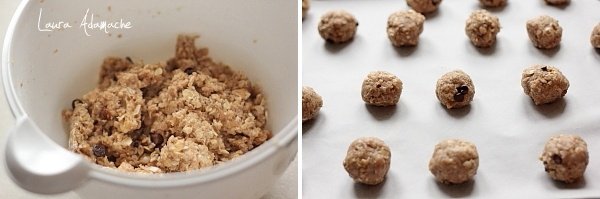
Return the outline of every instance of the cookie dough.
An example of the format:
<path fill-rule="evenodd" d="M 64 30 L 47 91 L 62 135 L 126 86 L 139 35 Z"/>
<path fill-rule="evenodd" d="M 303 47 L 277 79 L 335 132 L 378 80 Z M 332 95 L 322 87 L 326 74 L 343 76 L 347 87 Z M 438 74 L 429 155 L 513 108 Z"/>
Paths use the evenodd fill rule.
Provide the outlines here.
<path fill-rule="evenodd" d="M 472 100 L 473 100 L 475 92 L 475 88 L 471 79 L 466 73 L 460 70 L 457 70 L 446 73 L 437 80 L 436 87 L 436 95 L 438 99 L 447 109 L 460 108 L 469 105 Z"/>
<path fill-rule="evenodd" d="M 439 5 L 441 4 L 442 0 L 406 0 L 407 4 L 414 10 L 420 13 L 425 13 L 423 14 L 430 13 L 436 11 Z"/>
<path fill-rule="evenodd" d="M 271 132 L 266 128 L 267 114 L 265 99 L 260 89 L 251 83 L 245 75 L 232 70 L 226 65 L 211 59 L 206 48 L 196 48 L 195 43 L 197 36 L 179 35 L 177 39 L 175 57 L 165 62 L 154 64 L 147 64 L 127 58 L 107 57 L 102 64 L 98 86 L 84 95 L 79 99 L 73 100 L 71 108 L 63 111 L 63 116 L 69 126 L 69 149 L 82 155 L 90 161 L 103 166 L 131 172 L 157 173 L 180 172 L 213 166 L 240 156 L 260 145 L 271 137 Z"/>
<path fill-rule="evenodd" d="M 562 5 L 570 3 L 570 0 L 544 0 L 547 4 L 554 5 Z"/>
<path fill-rule="evenodd" d="M 593 47 L 596 48 L 600 48 L 600 22 L 599 24 L 595 26 L 592 32 L 590 37 L 590 41 Z"/>
<path fill-rule="evenodd" d="M 425 19 L 423 15 L 413 10 L 409 10 L 407 11 L 401 11 L 395 12 L 388 17 L 387 27 L 387 31 L 388 37 L 393 45 L 398 47 L 403 46 L 416 46 L 419 40 L 419 36 L 423 30 L 423 26 Z"/>
<path fill-rule="evenodd" d="M 531 98 L 536 105 L 539 105 L 553 102 L 561 98 L 566 94 L 569 87 L 569 82 L 567 78 L 556 68 L 551 66 L 543 65 L 534 65 L 523 70 L 521 84 L 524 90 L 525 94 L 531 97 Z"/>
<path fill-rule="evenodd" d="M 485 10 L 477 10 L 472 13 L 469 17 L 466 22 L 465 30 L 466 34 L 469 38 L 472 44 L 477 47 L 489 47 L 493 45 L 496 41 L 496 36 L 500 30 L 500 23 L 498 18 Z"/>
<path fill-rule="evenodd" d="M 347 154 L 344 160 L 343 165 L 350 177 L 354 179 L 355 182 L 371 185 L 375 185 L 383 182 L 390 167 L 391 153 L 389 147 L 385 144 L 383 140 L 373 137 L 363 137 L 352 142 L 347 151 Z"/>
<path fill-rule="evenodd" d="M 343 10 L 338 10 L 334 11 L 330 11 L 326 13 L 322 16 L 320 21 L 318 25 L 318 29 L 320 36 L 324 39 L 329 42 L 336 43 L 343 43 L 348 41 L 352 39 L 356 33 L 358 24 L 359 24 L 354 16 L 348 12 Z"/>
<path fill-rule="evenodd" d="M 543 152 L 539 159 L 543 162 L 545 170 L 550 177 L 555 180 L 562 181 L 566 183 L 571 183 L 583 177 L 585 171 L 589 161 L 588 156 L 587 144 L 581 137 L 574 135 L 559 135 L 557 136 L 553 136 L 546 144 Z"/>
<path fill-rule="evenodd" d="M 302 18 L 304 18 L 310 8 L 310 0 L 302 0 Z"/>
<path fill-rule="evenodd" d="M 562 28 L 559 24 L 557 20 L 549 16 L 543 15 L 538 17 L 528 20 L 526 24 L 526 28 L 530 39 L 535 47 L 543 49 L 549 49 L 554 48 L 560 44 L 562 35 Z"/>
<path fill-rule="evenodd" d="M 466 182 L 472 179 L 476 175 L 479 163 L 479 159 L 476 146 L 468 141 L 456 139 L 448 139 L 440 142 L 436 145 L 431 159 L 429 163 L 429 169 L 438 181 L 445 184 L 458 184 Z"/>
<path fill-rule="evenodd" d="M 323 103 L 321 96 L 317 94 L 313 88 L 306 86 L 305 85 L 302 89 L 302 120 L 303 122 L 311 119 L 315 117 L 318 113 Z"/>
<path fill-rule="evenodd" d="M 378 106 L 388 106 L 395 105 L 399 100 L 402 91 L 403 85 L 402 81 L 396 76 L 388 72 L 382 71 L 376 71 L 368 74 L 364 81 L 363 81 L 361 94 L 363 100 L 366 104 Z"/>
<path fill-rule="evenodd" d="M 479 0 L 482 5 L 488 7 L 498 7 L 506 5 L 507 1 L 508 0 Z"/>

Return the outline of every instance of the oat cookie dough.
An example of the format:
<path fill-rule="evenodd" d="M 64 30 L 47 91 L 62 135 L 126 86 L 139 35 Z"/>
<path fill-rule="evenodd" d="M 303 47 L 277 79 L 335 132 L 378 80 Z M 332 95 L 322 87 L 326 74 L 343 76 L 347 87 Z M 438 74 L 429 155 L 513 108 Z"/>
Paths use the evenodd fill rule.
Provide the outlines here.
<path fill-rule="evenodd" d="M 393 45 L 397 47 L 406 46 L 413 46 L 417 45 L 419 40 L 419 36 L 423 30 L 423 26 L 425 19 L 423 15 L 413 10 L 409 10 L 407 11 L 398 11 L 391 14 L 388 18 L 387 27 L 387 31 L 388 37 Z"/>
<path fill-rule="evenodd" d="M 471 79 L 466 73 L 460 70 L 456 70 L 447 73 L 442 76 L 438 80 L 436 84 L 436 95 L 439 101 L 448 109 L 461 108 L 470 104 L 474 97 L 475 92 L 475 88 Z"/>
<path fill-rule="evenodd" d="M 347 154 L 343 163 L 344 168 L 355 182 L 371 185 L 375 185 L 383 182 L 390 167 L 391 154 L 390 149 L 384 142 L 383 140 L 373 137 L 363 137 L 352 142 L 347 151 Z"/>
<path fill-rule="evenodd" d="M 466 182 L 472 179 L 476 175 L 479 163 L 479 159 L 476 146 L 468 141 L 456 139 L 448 139 L 440 142 L 436 145 L 431 159 L 429 163 L 429 169 L 436 179 L 438 181 L 445 184 L 458 184 Z"/>
<path fill-rule="evenodd" d="M 262 92 L 242 74 L 231 70 L 228 66 L 210 59 L 207 48 L 196 48 L 195 43 L 196 36 L 179 35 L 177 39 L 175 57 L 165 62 L 154 64 L 147 64 L 127 58 L 107 57 L 102 64 L 98 87 L 72 102 L 72 108 L 63 111 L 63 116 L 70 129 L 68 146 L 70 150 L 83 155 L 86 159 L 103 166 L 131 172 L 156 173 L 180 172 L 209 167 L 235 158 L 259 146 L 271 137 L 271 132 L 266 128 L 267 112 Z"/>
<path fill-rule="evenodd" d="M 570 0 L 544 0 L 547 4 L 554 5 L 562 5 L 570 3 Z"/>
<path fill-rule="evenodd" d="M 545 170 L 552 179 L 568 183 L 574 182 L 583 176 L 589 161 L 587 146 L 586 142 L 581 137 L 574 135 L 560 135 L 551 137 L 549 141 L 546 144 L 543 152 L 539 159 L 543 162 Z"/>
<path fill-rule="evenodd" d="M 526 24 L 526 28 L 530 39 L 535 47 L 543 49 L 549 49 L 554 48 L 560 44 L 562 35 L 562 28 L 559 24 L 557 20 L 549 16 L 543 15 L 538 17 L 528 20 Z"/>
<path fill-rule="evenodd" d="M 498 7 L 506 5 L 507 1 L 508 0 L 479 0 L 482 5 L 488 7 Z"/>
<path fill-rule="evenodd" d="M 324 39 L 329 42 L 336 43 L 343 43 L 351 40 L 354 36 L 357 30 L 358 22 L 354 16 L 348 12 L 343 10 L 336 10 L 334 11 L 330 11 L 326 13 L 322 16 L 320 21 L 318 25 L 318 29 L 320 36 Z"/>
<path fill-rule="evenodd" d="M 318 113 L 323 104 L 323 102 L 321 96 L 317 94 L 313 88 L 307 86 L 303 86 L 302 91 L 302 120 L 303 122 L 311 119 L 315 117 Z"/>
<path fill-rule="evenodd" d="M 310 0 L 302 0 L 302 18 L 304 18 L 310 8 Z"/>
<path fill-rule="evenodd" d="M 543 65 L 534 65 L 523 70 L 521 84 L 524 90 L 525 94 L 531 97 L 531 98 L 536 105 L 539 105 L 553 102 L 561 98 L 566 94 L 569 87 L 569 82 L 567 78 L 556 68 L 551 66 Z"/>
<path fill-rule="evenodd" d="M 595 26 L 592 32 L 590 37 L 590 41 L 593 47 L 596 48 L 600 48 L 600 22 L 599 24 Z"/>
<path fill-rule="evenodd" d="M 406 0 L 407 4 L 414 10 L 420 13 L 427 14 L 425 13 L 430 13 L 436 11 L 439 5 L 441 4 L 442 0 Z"/>
<path fill-rule="evenodd" d="M 396 76 L 388 72 L 382 71 L 376 71 L 368 74 L 364 80 L 362 86 L 361 94 L 363 100 L 366 104 L 378 106 L 391 106 L 396 104 L 399 100 L 402 91 L 403 85 L 402 81 Z"/>
<path fill-rule="evenodd" d="M 477 10 L 472 13 L 469 17 L 466 22 L 465 31 L 472 44 L 477 47 L 489 47 L 493 45 L 496 41 L 496 36 L 500 30 L 500 23 L 498 18 L 485 10 Z"/>

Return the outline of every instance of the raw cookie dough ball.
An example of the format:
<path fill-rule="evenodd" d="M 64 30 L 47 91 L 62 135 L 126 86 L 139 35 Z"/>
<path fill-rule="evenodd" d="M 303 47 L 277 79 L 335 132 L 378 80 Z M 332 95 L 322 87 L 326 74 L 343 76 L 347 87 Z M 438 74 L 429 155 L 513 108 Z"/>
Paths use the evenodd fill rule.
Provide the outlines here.
<path fill-rule="evenodd" d="M 465 31 L 471 42 L 471 43 L 477 47 L 489 47 L 493 45 L 496 40 L 496 36 L 500 30 L 500 23 L 498 18 L 485 10 L 477 10 L 472 13 L 466 22 Z"/>
<path fill-rule="evenodd" d="M 388 72 L 380 71 L 376 71 L 368 74 L 364 80 L 362 85 L 362 89 L 361 93 L 363 101 L 368 104 L 378 106 L 388 106 L 395 105 L 399 100 L 402 91 L 403 85 L 402 81 L 396 76 Z"/>
<path fill-rule="evenodd" d="M 467 141 L 456 139 L 448 139 L 440 142 L 436 145 L 431 159 L 429 163 L 429 169 L 438 181 L 445 184 L 459 184 L 470 180 L 477 172 L 479 161 L 477 150 L 475 145 Z"/>
<path fill-rule="evenodd" d="M 551 137 L 549 141 L 545 144 L 544 150 L 540 158 L 544 165 L 545 170 L 552 179 L 565 182 L 566 183 L 572 183 L 583 176 L 589 161 L 588 156 L 587 144 L 581 137 L 574 135 L 559 135 Z"/>
<path fill-rule="evenodd" d="M 357 29 L 358 23 L 356 19 L 353 15 L 346 11 L 342 10 L 335 11 L 330 11 L 326 13 L 322 16 L 320 21 L 318 25 L 318 31 L 322 38 L 329 42 L 337 43 L 341 43 L 346 42 L 352 39 L 355 34 Z"/>
<path fill-rule="evenodd" d="M 310 0 L 302 0 L 302 17 L 303 19 L 310 8 Z"/>
<path fill-rule="evenodd" d="M 352 142 L 347 151 L 347 154 L 344 160 L 343 165 L 345 169 L 353 180 L 357 182 L 370 185 L 375 185 L 383 182 L 390 166 L 391 154 L 389 147 L 380 139 L 373 137 L 363 137 Z"/>
<path fill-rule="evenodd" d="M 466 73 L 460 70 L 456 70 L 445 74 L 438 79 L 436 86 L 436 95 L 439 101 L 448 109 L 459 108 L 466 106 L 472 101 L 475 93 L 475 88 L 471 79 Z"/>
<path fill-rule="evenodd" d="M 535 47 L 545 49 L 549 49 L 558 46 L 561 41 L 562 33 L 562 29 L 557 20 L 549 16 L 544 15 L 528 20 L 526 26 L 529 37 Z"/>
<path fill-rule="evenodd" d="M 593 30 L 591 35 L 590 40 L 591 43 L 594 48 L 600 48 L 600 22 L 599 24 L 595 26 Z"/>
<path fill-rule="evenodd" d="M 317 94 L 313 88 L 307 86 L 303 86 L 302 91 L 302 120 L 303 122 L 311 119 L 315 117 L 318 113 L 323 104 L 321 96 Z"/>
<path fill-rule="evenodd" d="M 544 104 L 553 102 L 561 98 L 566 94 L 569 87 L 569 82 L 565 76 L 556 68 L 551 66 L 541 65 L 536 65 L 529 67 L 524 70 L 522 76 L 521 84 L 524 90 L 525 94 L 531 97 L 531 98 L 536 105 Z"/>
<path fill-rule="evenodd" d="M 408 5 L 413 9 L 418 12 L 423 13 L 430 13 L 436 11 L 440 3 L 441 5 L 442 0 L 406 0 Z"/>
<path fill-rule="evenodd" d="M 407 11 L 401 11 L 395 12 L 389 16 L 387 26 L 387 31 L 388 37 L 394 46 L 400 47 L 401 46 L 416 46 L 419 40 L 419 36 L 423 30 L 423 24 L 426 18 L 421 14 L 412 10 Z"/>
<path fill-rule="evenodd" d="M 546 3 L 552 5 L 560 5 L 567 4 L 571 1 L 569 0 L 545 0 Z"/>
<path fill-rule="evenodd" d="M 507 0 L 479 0 L 482 5 L 488 7 L 498 7 L 506 5 Z"/>

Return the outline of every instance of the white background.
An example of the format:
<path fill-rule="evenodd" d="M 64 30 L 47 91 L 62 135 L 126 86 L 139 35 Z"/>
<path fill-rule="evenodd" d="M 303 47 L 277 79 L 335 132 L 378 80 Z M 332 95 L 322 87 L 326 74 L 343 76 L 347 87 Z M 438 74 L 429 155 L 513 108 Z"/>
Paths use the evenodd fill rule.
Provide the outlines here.
<path fill-rule="evenodd" d="M 507 6 L 491 11 L 500 18 L 502 27 L 495 47 L 488 49 L 478 49 L 472 46 L 464 32 L 465 20 L 472 11 L 480 8 L 477 0 L 447 0 L 442 2 L 438 12 L 427 16 L 419 46 L 412 48 L 394 48 L 389 41 L 385 31 L 388 16 L 394 11 L 407 9 L 405 1 L 357 0 L 353 1 L 313 1 L 308 16 L 302 21 L 303 85 L 312 87 L 323 97 L 324 105 L 317 119 L 303 124 L 303 142 L 302 193 L 305 198 L 436 198 L 444 197 L 517 198 L 600 197 L 600 85 L 600 50 L 592 49 L 589 39 L 593 27 L 600 22 L 600 0 L 574 0 L 570 5 L 562 7 L 547 6 L 542 0 L 510 0 Z M 573 133 L 581 136 L 587 141 L 590 159 L 584 179 L 576 184 L 566 185 L 550 180 L 538 158 L 548 137 L 560 133 Z M 462 138 L 476 143 L 480 157 L 480 166 L 474 181 L 463 185 L 448 186 L 437 184 L 427 168 L 435 143 L 448 138 Z M 354 183 L 341 165 L 348 146 L 355 139 L 364 136 L 377 136 L 390 145 L 392 153 L 391 168 L 384 183 L 377 186 L 366 186 Z M 523 92 L 520 83 L 522 69 L 533 64 L 548 64 L 558 67 L 570 81 L 571 85 L 565 99 L 549 105 L 535 106 Z M 435 96 L 435 82 L 441 75 L 455 69 L 462 69 L 470 75 L 474 82 L 476 93 L 473 103 L 465 109 L 448 111 L 440 105 Z M 366 106 L 360 96 L 362 80 L 371 71 L 382 70 L 394 73 L 404 82 L 404 89 L 397 106 L 384 108 Z M 334 9 L 344 9 L 354 14 L 360 22 L 354 41 L 341 45 L 326 44 L 317 33 L 318 18 L 325 12 Z M 526 20 L 545 13 L 558 19 L 564 30 L 560 48 L 553 50 L 537 50 L 529 41 L 525 27 Z"/>

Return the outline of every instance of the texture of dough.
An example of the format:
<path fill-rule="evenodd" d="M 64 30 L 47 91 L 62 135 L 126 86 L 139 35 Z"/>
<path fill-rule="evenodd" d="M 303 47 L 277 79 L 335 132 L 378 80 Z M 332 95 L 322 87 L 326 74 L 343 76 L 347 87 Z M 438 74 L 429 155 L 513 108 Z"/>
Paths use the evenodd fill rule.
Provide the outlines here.
<path fill-rule="evenodd" d="M 590 41 L 593 47 L 596 48 L 600 48 L 600 22 L 599 24 L 595 26 L 592 32 L 590 37 Z"/>
<path fill-rule="evenodd" d="M 429 163 L 429 169 L 438 181 L 445 184 L 456 184 L 463 183 L 472 179 L 474 175 L 476 175 L 479 163 L 479 159 L 476 147 L 475 145 L 467 141 L 456 139 L 448 139 L 440 142 L 436 145 L 431 159 Z"/>
<path fill-rule="evenodd" d="M 538 17 L 528 20 L 526 24 L 526 28 L 530 39 L 535 47 L 543 49 L 547 49 L 554 48 L 560 44 L 562 35 L 562 28 L 559 24 L 557 20 L 549 16 L 543 15 Z"/>
<path fill-rule="evenodd" d="M 304 18 L 310 8 L 310 0 L 302 0 L 302 18 Z"/>
<path fill-rule="evenodd" d="M 496 41 L 496 36 L 500 30 L 500 23 L 498 18 L 485 10 L 477 10 L 472 13 L 469 17 L 466 22 L 465 30 L 466 34 L 469 38 L 472 44 L 477 47 L 489 47 L 493 45 Z"/>
<path fill-rule="evenodd" d="M 423 26 L 425 19 L 423 15 L 413 10 L 409 10 L 407 11 L 398 11 L 391 14 L 388 18 L 387 27 L 387 31 L 388 37 L 393 45 L 398 47 L 403 46 L 413 46 L 417 45 L 419 40 L 419 36 L 423 30 Z"/>
<path fill-rule="evenodd" d="M 523 70 L 521 84 L 524 90 L 525 94 L 531 97 L 531 98 L 536 105 L 539 105 L 553 102 L 561 98 L 566 94 L 569 87 L 569 82 L 567 78 L 556 68 L 551 66 L 543 65 L 534 65 Z"/>
<path fill-rule="evenodd" d="M 545 170 L 550 177 L 555 180 L 562 181 L 566 183 L 571 183 L 583 177 L 585 171 L 589 161 L 587 146 L 586 142 L 581 137 L 574 135 L 559 135 L 551 137 L 549 141 L 546 144 L 543 152 L 539 159 L 543 162 Z"/>
<path fill-rule="evenodd" d="M 570 3 L 570 0 L 545 0 L 546 3 L 552 5 L 561 5 Z"/>
<path fill-rule="evenodd" d="M 347 151 L 347 154 L 344 160 L 343 165 L 345 169 L 353 180 L 357 182 L 370 185 L 375 185 L 383 182 L 390 167 L 391 155 L 390 148 L 385 144 L 383 140 L 373 137 L 363 137 L 352 142 Z"/>
<path fill-rule="evenodd" d="M 342 10 L 338 10 L 334 11 L 330 11 L 326 13 L 322 16 L 320 21 L 318 25 L 318 29 L 320 36 L 324 39 L 329 42 L 336 43 L 342 43 L 351 40 L 354 36 L 357 30 L 358 23 L 356 19 L 353 15 L 346 11 Z"/>
<path fill-rule="evenodd" d="M 406 0 L 407 4 L 414 10 L 420 13 L 425 13 L 423 14 L 430 13 L 436 11 L 439 5 L 441 4 L 442 0 Z"/>
<path fill-rule="evenodd" d="M 403 85 L 402 81 L 396 76 L 388 72 L 382 71 L 376 71 L 368 74 L 364 80 L 362 86 L 361 94 L 364 102 L 370 105 L 381 106 L 388 106 L 395 105 L 399 100 L 402 91 Z"/>
<path fill-rule="evenodd" d="M 479 0 L 482 5 L 488 7 L 498 7 L 506 5 L 507 1 L 508 0 Z"/>
<path fill-rule="evenodd" d="M 469 105 L 472 100 L 473 100 L 475 92 L 475 88 L 473 83 L 470 77 L 464 72 L 460 70 L 456 70 L 447 73 L 442 76 L 437 80 L 436 87 L 436 95 L 438 99 L 447 109 L 460 108 Z"/>
<path fill-rule="evenodd" d="M 311 119 L 315 117 L 318 113 L 323 103 L 321 96 L 317 94 L 313 88 L 306 86 L 305 85 L 302 89 L 302 120 L 303 122 Z"/>

